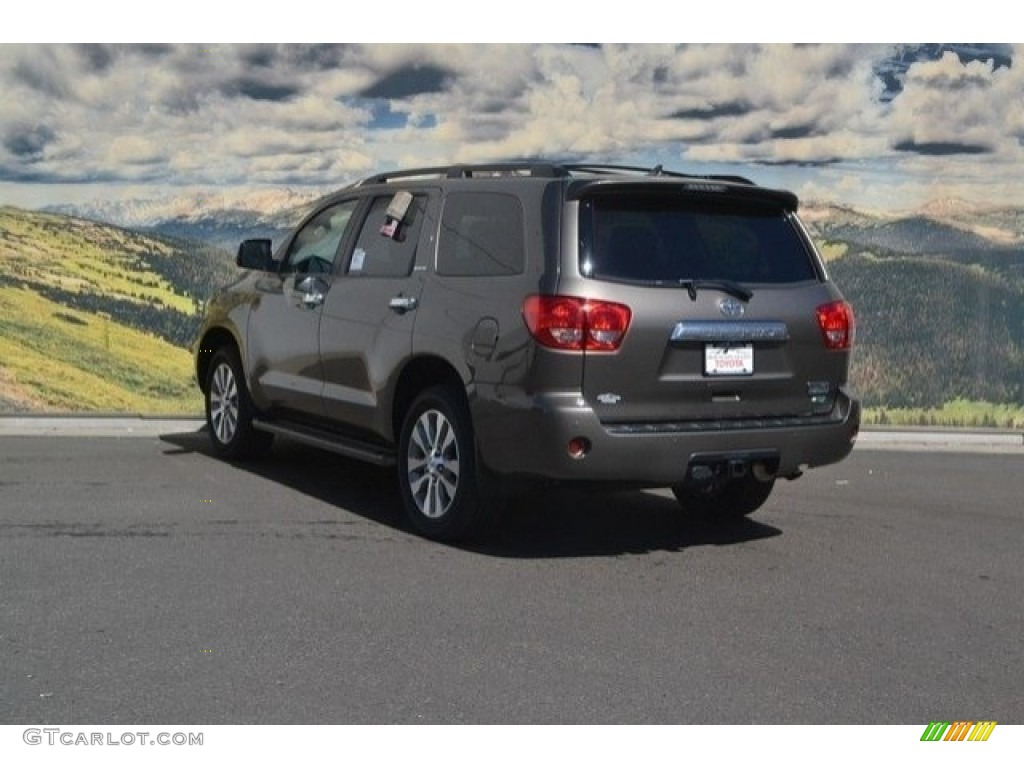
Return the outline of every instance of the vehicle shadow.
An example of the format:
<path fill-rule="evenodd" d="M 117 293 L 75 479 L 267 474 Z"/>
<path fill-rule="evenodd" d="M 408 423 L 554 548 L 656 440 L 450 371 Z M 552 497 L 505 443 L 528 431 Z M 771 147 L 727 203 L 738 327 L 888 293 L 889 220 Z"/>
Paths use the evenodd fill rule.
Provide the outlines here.
<path fill-rule="evenodd" d="M 529 559 L 613 556 L 661 551 L 679 551 L 698 546 L 727 546 L 782 535 L 781 529 L 747 518 L 732 521 L 710 520 L 685 514 L 671 496 L 641 491 L 597 492 L 547 487 L 506 501 L 493 527 L 478 541 L 450 546 L 487 556 Z M 269 458 L 248 462 L 232 462 L 232 466 L 392 529 L 415 536 L 403 514 L 393 470 L 382 469 L 289 441 L 278 439 Z M 160 439 L 171 446 L 166 454 L 195 453 L 223 463 L 212 451 L 205 430 L 161 435 Z"/>
<path fill-rule="evenodd" d="M 646 553 L 656 551 L 677 551 L 700 546 L 726 546 L 782 535 L 780 529 L 746 518 L 735 520 L 712 520 L 685 513 L 671 495 L 644 491 L 598 492 L 553 488 L 536 491 L 507 502 L 490 536 L 465 548 L 481 553 L 504 557 L 536 558 L 602 556 Z"/>

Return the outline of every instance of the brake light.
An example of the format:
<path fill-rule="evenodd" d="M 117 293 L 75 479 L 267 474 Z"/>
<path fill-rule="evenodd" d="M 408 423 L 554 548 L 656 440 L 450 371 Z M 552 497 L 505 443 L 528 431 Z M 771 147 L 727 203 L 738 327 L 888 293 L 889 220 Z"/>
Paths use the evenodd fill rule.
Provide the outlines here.
<path fill-rule="evenodd" d="M 538 343 L 549 348 L 570 351 L 615 352 L 619 347 L 631 322 L 631 311 L 629 307 L 618 303 L 556 295 L 534 295 L 526 298 L 523 307 L 524 320 L 531 334 Z"/>
<path fill-rule="evenodd" d="M 852 306 L 844 301 L 837 301 L 817 307 L 817 318 L 823 337 L 825 348 L 832 350 L 846 350 L 851 348 L 855 334 L 855 320 Z"/>

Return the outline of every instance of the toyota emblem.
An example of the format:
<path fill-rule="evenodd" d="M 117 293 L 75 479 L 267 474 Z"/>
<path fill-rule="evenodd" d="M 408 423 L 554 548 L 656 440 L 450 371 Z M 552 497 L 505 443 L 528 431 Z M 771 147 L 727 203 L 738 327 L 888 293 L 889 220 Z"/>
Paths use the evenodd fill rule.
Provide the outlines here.
<path fill-rule="evenodd" d="M 745 308 L 742 302 L 732 298 L 727 298 L 718 300 L 718 306 L 720 311 L 725 317 L 732 318 L 738 318 L 744 316 Z"/>

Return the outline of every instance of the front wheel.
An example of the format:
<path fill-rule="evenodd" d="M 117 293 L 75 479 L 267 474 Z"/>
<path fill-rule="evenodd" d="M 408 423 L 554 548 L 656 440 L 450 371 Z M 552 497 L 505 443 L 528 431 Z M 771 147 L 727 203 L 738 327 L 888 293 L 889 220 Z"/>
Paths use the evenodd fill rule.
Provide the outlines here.
<path fill-rule="evenodd" d="M 224 347 L 217 351 L 211 360 L 205 392 L 205 408 L 207 425 L 212 446 L 217 454 L 230 458 L 250 458 L 265 454 L 269 450 L 274 435 L 254 429 L 252 425 L 253 410 L 237 353 L 231 347 Z"/>
<path fill-rule="evenodd" d="M 403 419 L 399 442 L 399 483 L 404 509 L 412 525 L 420 534 L 436 540 L 451 541 L 467 538 L 479 531 L 485 522 L 486 516 L 469 411 L 461 397 L 448 388 L 436 387 L 425 391 L 415 400 Z"/>
<path fill-rule="evenodd" d="M 685 511 L 709 518 L 736 519 L 749 515 L 758 509 L 766 502 L 774 487 L 774 478 L 763 483 L 752 474 L 748 474 L 741 478 L 729 480 L 723 484 L 706 487 L 695 486 L 688 483 L 680 483 L 672 487 L 672 491 L 680 505 Z"/>

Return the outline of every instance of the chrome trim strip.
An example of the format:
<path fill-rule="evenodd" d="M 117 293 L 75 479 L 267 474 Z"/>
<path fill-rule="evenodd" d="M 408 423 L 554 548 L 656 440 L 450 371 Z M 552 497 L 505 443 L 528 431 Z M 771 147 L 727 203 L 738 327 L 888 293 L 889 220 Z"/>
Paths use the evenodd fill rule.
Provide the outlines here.
<path fill-rule="evenodd" d="M 776 342 L 787 341 L 790 337 L 785 323 L 773 321 L 681 321 L 675 325 L 670 336 L 672 342 L 742 342 L 765 341 Z"/>
<path fill-rule="evenodd" d="M 626 436 L 690 433 L 711 433 L 749 430 L 760 431 L 775 429 L 790 429 L 804 427 L 834 426 L 842 423 L 843 419 L 835 413 L 817 415 L 787 416 L 759 418 L 713 419 L 665 423 L 614 423 L 604 425 L 608 434 Z"/>

